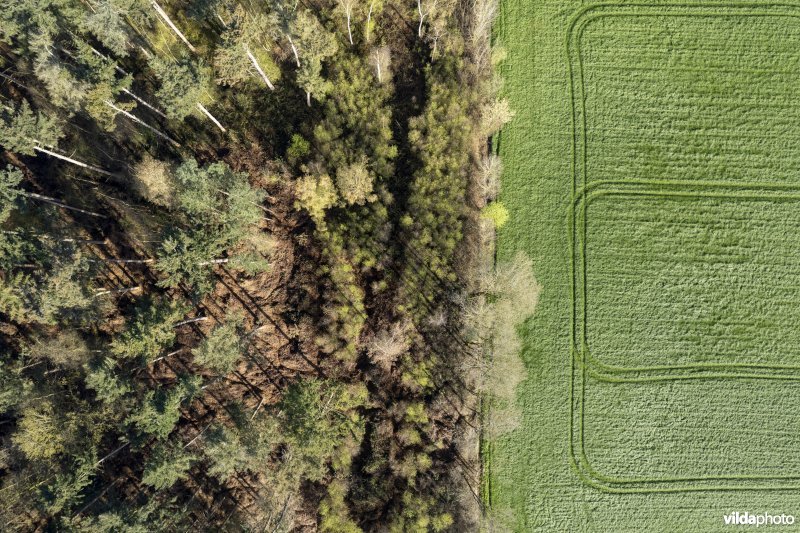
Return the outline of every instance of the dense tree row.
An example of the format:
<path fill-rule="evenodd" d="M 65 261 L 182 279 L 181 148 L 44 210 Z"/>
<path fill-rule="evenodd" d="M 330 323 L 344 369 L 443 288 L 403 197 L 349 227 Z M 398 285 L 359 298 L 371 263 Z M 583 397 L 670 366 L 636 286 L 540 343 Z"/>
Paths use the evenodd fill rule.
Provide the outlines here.
<path fill-rule="evenodd" d="M 511 116 L 492 77 L 491 2 L 343 0 L 249 2 L 230 0 L 21 0 L 0 10 L 0 477 L 0 530 L 118 531 L 199 530 L 443 531 L 475 528 L 480 384 L 464 371 L 464 361 L 482 360 L 485 335 L 470 336 L 458 303 L 487 297 L 472 277 L 485 249 L 470 244 L 508 215 L 494 200 L 499 164 L 486 154 L 486 139 Z"/>

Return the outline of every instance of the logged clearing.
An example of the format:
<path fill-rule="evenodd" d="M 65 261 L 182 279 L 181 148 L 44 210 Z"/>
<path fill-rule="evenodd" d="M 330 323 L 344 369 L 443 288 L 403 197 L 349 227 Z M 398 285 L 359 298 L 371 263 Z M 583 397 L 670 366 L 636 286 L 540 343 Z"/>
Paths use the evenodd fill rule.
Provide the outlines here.
<path fill-rule="evenodd" d="M 517 116 L 497 140 L 505 168 L 501 198 L 512 215 L 499 237 L 499 258 L 508 259 L 521 249 L 531 257 L 542 290 L 539 308 L 524 328 L 524 358 L 529 372 L 517 395 L 524 415 L 521 428 L 491 444 L 488 494 L 492 509 L 517 531 L 724 531 L 723 515 L 733 512 L 800 514 L 800 308 L 800 4 L 765 2 L 693 3 L 642 2 L 617 3 L 505 0 L 496 34 L 509 53 L 502 66 L 506 93 Z"/>

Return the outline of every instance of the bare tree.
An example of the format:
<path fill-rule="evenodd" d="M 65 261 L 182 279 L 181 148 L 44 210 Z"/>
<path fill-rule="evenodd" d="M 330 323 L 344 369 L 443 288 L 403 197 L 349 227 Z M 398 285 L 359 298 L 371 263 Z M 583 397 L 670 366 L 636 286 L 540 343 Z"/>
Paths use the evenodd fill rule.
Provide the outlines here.
<path fill-rule="evenodd" d="M 512 120 L 514 114 L 507 99 L 495 99 L 484 106 L 481 115 L 481 126 L 483 134 L 490 136 L 496 133 L 506 124 Z"/>
<path fill-rule="evenodd" d="M 399 357 L 405 353 L 410 347 L 409 333 L 412 329 L 412 325 L 406 321 L 401 321 L 393 324 L 383 330 L 377 332 L 367 347 L 370 359 L 385 370 L 389 370 Z"/>
<path fill-rule="evenodd" d="M 497 0 L 473 0 L 471 18 L 471 26 L 469 30 L 470 39 L 476 63 L 479 67 L 484 67 L 488 65 L 488 60 L 491 54 L 491 31 L 494 20 L 497 14 Z"/>
<path fill-rule="evenodd" d="M 371 64 L 375 69 L 377 78 L 379 83 L 383 83 L 384 78 L 388 79 L 391 75 L 390 72 L 391 52 L 389 46 L 382 46 L 372 50 L 369 59 Z"/>
<path fill-rule="evenodd" d="M 500 179 L 503 169 L 502 161 L 497 155 L 491 154 L 481 159 L 478 169 L 476 183 L 481 200 L 484 204 L 496 198 L 500 190 Z"/>
<path fill-rule="evenodd" d="M 339 4 L 343 9 L 345 13 L 347 25 L 348 36 L 350 44 L 353 45 L 354 43 L 352 32 L 351 22 L 354 8 L 357 4 L 357 0 L 339 0 Z"/>

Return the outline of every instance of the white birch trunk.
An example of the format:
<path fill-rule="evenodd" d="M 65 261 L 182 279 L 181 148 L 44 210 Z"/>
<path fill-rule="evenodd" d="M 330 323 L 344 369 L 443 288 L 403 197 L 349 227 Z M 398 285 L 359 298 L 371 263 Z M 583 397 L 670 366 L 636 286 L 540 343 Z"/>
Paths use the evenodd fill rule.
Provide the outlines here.
<path fill-rule="evenodd" d="M 203 317 L 198 317 L 181 321 L 177 323 L 172 327 L 176 328 L 185 325 L 193 323 L 205 321 L 209 319 L 209 317 L 205 316 L 201 316 Z"/>
<path fill-rule="evenodd" d="M 160 16 L 165 22 L 176 34 L 187 46 L 193 53 L 196 53 L 196 49 L 188 40 L 184 35 L 176 26 L 171 20 L 167 14 L 156 1 L 152 1 L 152 5 Z"/>
<path fill-rule="evenodd" d="M 223 259 L 216 259 L 199 263 L 197 264 L 200 266 L 204 266 L 220 264 L 225 264 L 229 262 L 229 259 L 225 258 Z"/>
<path fill-rule="evenodd" d="M 102 289 L 95 292 L 95 297 L 103 296 L 109 294 L 115 293 L 118 294 L 122 294 L 139 290 L 143 287 L 140 286 L 133 287 L 124 288 L 116 289 Z"/>
<path fill-rule="evenodd" d="M 44 153 L 51 156 L 68 162 L 75 165 L 92 170 L 99 173 L 109 176 L 114 176 L 114 174 L 99 168 L 82 162 L 65 156 L 44 148 L 38 146 L 34 146 L 33 149 L 36 151 Z"/>
<path fill-rule="evenodd" d="M 61 207 L 65 209 L 71 210 L 92 216 L 100 218 L 107 218 L 106 216 L 98 213 L 93 212 L 70 206 L 50 197 L 41 195 L 36 193 L 26 192 L 20 193 L 25 196 Z"/>
<path fill-rule="evenodd" d="M 118 264 L 147 264 L 152 263 L 156 260 L 152 259 L 105 259 L 98 261 L 101 262 L 111 263 Z"/>
<path fill-rule="evenodd" d="M 417 0 L 419 16 L 420 16 L 419 24 L 418 29 L 418 37 L 422 38 L 422 28 L 425 16 L 422 9 L 422 0 Z"/>
<path fill-rule="evenodd" d="M 165 113 L 160 110 L 142 99 L 127 89 L 122 89 L 123 93 L 124 92 L 143 105 L 148 108 L 162 117 L 166 119 L 168 118 Z"/>
<path fill-rule="evenodd" d="M 257 71 L 270 89 L 274 91 L 275 89 L 274 85 L 271 82 L 263 70 L 260 66 L 255 57 L 251 52 L 249 48 L 246 48 L 246 53 L 248 57 L 253 64 Z"/>
<path fill-rule="evenodd" d="M 374 2 L 370 2 L 370 6 L 368 11 L 368 15 L 366 23 L 366 41 L 369 42 L 371 41 L 371 31 L 370 26 L 372 14 L 373 12 Z"/>
<path fill-rule="evenodd" d="M 223 133 L 227 131 L 218 120 L 200 103 L 198 101 L 196 105 L 198 109 L 206 115 Z"/>
<path fill-rule="evenodd" d="M 353 39 L 351 28 L 351 10 L 347 9 L 346 13 L 347 19 L 347 25 L 349 41 L 352 46 L 354 44 Z"/>
<path fill-rule="evenodd" d="M 295 58 L 296 64 L 296 65 L 299 69 L 301 65 L 300 62 L 298 51 L 290 35 L 287 34 L 287 38 L 289 42 Z"/>
<path fill-rule="evenodd" d="M 122 114 L 133 121 L 142 126 L 146 128 L 154 133 L 158 136 L 168 141 L 177 147 L 181 146 L 178 142 L 151 126 L 132 114 L 118 107 L 111 102 L 105 101 L 104 103 L 116 111 Z"/>

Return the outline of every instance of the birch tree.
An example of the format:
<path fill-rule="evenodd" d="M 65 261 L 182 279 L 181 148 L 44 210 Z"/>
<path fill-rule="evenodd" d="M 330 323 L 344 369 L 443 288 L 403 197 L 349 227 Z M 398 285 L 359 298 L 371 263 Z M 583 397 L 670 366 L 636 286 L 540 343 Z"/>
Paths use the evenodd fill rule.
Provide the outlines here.
<path fill-rule="evenodd" d="M 365 39 L 367 43 L 372 43 L 372 37 L 375 27 L 375 23 L 376 17 L 382 13 L 384 8 L 384 0 L 368 0 L 365 28 Z"/>
<path fill-rule="evenodd" d="M 359 0 L 338 0 L 338 4 L 344 12 L 345 15 L 348 37 L 350 45 L 354 44 L 352 28 L 352 20 L 355 7 L 359 4 Z"/>
<path fill-rule="evenodd" d="M 299 63 L 299 70 L 297 76 L 298 85 L 306 91 L 307 105 L 311 106 L 311 97 L 322 98 L 333 88 L 332 84 L 322 76 L 322 63 L 336 53 L 338 46 L 334 35 L 327 31 L 313 14 L 307 11 L 303 11 L 294 20 L 293 29 L 297 36 L 297 45 L 302 53 L 302 59 Z"/>
<path fill-rule="evenodd" d="M 296 18 L 298 14 L 297 7 L 297 3 L 293 0 L 268 0 L 269 11 L 271 15 L 269 19 L 270 25 L 268 26 L 271 37 L 277 41 L 283 38 L 287 40 L 290 46 L 295 63 L 298 68 L 300 67 L 300 55 L 295 40 L 295 34 Z"/>
<path fill-rule="evenodd" d="M 383 83 L 391 79 L 390 65 L 391 59 L 391 53 L 388 46 L 380 46 L 372 50 L 369 57 L 370 63 L 375 70 L 378 83 Z"/>
<path fill-rule="evenodd" d="M 269 49 L 270 43 L 264 43 L 263 36 L 276 26 L 274 15 L 270 16 L 258 13 L 254 15 L 247 13 L 240 5 L 235 11 L 232 19 L 223 35 L 222 43 L 216 50 L 214 58 L 214 64 L 218 82 L 227 85 L 237 85 L 255 77 L 261 79 L 270 89 L 274 91 L 274 83 L 280 76 L 280 69 L 272 59 Z"/>

